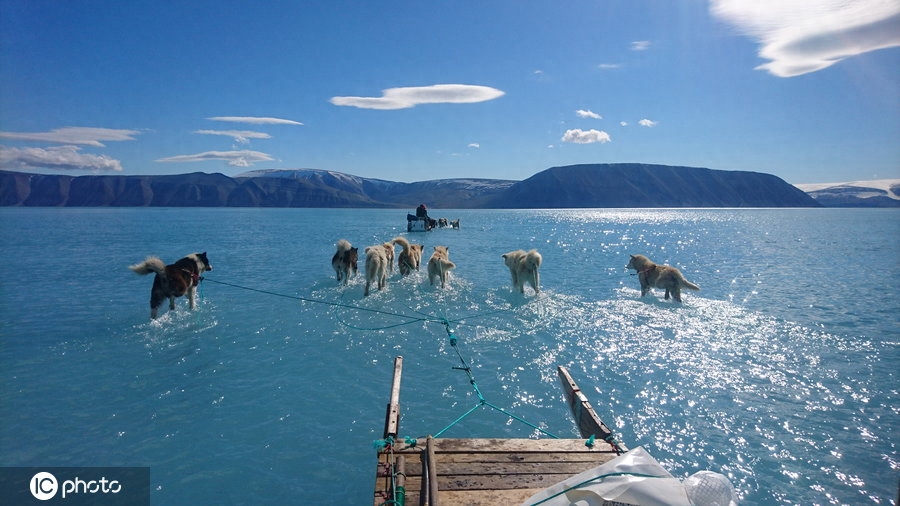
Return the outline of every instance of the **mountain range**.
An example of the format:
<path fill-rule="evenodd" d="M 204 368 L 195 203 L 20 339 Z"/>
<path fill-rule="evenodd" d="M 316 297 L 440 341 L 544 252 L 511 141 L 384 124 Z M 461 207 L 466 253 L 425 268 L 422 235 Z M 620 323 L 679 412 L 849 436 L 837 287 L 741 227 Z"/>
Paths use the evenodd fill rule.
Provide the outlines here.
<path fill-rule="evenodd" d="M 317 169 L 285 169 L 253 171 L 230 177 L 222 174 L 194 173 L 175 175 L 99 175 L 77 176 L 0 171 L 0 206 L 99 206 L 297 207 L 413 208 L 424 201 L 431 208 L 457 209 L 476 208 L 540 208 L 769 207 L 814 207 L 830 205 L 771 174 L 661 165 L 622 163 L 577 165 L 549 168 L 521 181 L 471 178 L 429 180 L 409 183 L 388 181 Z"/>

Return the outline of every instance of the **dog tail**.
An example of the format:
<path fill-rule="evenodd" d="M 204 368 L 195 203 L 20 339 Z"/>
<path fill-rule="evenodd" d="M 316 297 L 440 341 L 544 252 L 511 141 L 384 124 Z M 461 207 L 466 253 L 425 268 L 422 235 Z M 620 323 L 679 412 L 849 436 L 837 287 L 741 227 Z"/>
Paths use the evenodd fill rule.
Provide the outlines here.
<path fill-rule="evenodd" d="M 695 291 L 701 291 L 700 287 L 690 282 L 682 276 L 679 281 L 680 287 Z"/>
<path fill-rule="evenodd" d="M 456 268 L 456 265 L 451 261 L 447 259 L 438 259 L 439 264 L 441 268 L 441 270 L 445 272 L 450 270 Z"/>
<path fill-rule="evenodd" d="M 145 275 L 152 272 L 161 275 L 165 275 L 165 263 L 160 258 L 153 256 L 149 256 L 141 263 L 129 266 L 129 269 L 140 275 Z"/>
<path fill-rule="evenodd" d="M 352 248 L 351 243 L 345 239 L 341 239 L 337 241 L 336 245 L 337 251 L 341 252 L 348 251 Z"/>
<path fill-rule="evenodd" d="M 410 244 L 405 238 L 401 237 L 396 237 L 390 242 L 396 245 L 400 245 L 403 249 L 405 251 L 410 249 Z"/>

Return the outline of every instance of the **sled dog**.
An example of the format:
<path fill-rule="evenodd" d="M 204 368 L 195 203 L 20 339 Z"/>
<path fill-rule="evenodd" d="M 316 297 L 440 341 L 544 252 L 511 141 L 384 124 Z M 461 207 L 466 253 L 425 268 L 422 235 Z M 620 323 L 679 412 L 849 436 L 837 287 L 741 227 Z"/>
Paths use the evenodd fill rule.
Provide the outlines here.
<path fill-rule="evenodd" d="M 156 274 L 151 290 L 150 303 L 152 320 L 158 316 L 158 309 L 167 297 L 169 301 L 169 310 L 175 310 L 175 298 L 187 295 L 190 309 L 196 309 L 196 288 L 202 279 L 201 274 L 206 271 L 211 271 L 212 267 L 208 260 L 206 252 L 189 254 L 173 264 L 167 265 L 159 258 L 154 256 L 149 256 L 142 262 L 128 267 L 138 275 Z"/>
<path fill-rule="evenodd" d="M 406 276 L 410 274 L 413 270 L 419 270 L 424 245 L 408 243 L 408 240 L 402 237 L 397 237 L 390 241 L 394 244 L 401 246 L 402 250 L 397 257 L 399 271 L 401 275 Z"/>
<path fill-rule="evenodd" d="M 641 296 L 645 295 L 653 288 L 665 289 L 665 300 L 669 299 L 670 293 L 675 302 L 682 302 L 681 293 L 682 288 L 699 291 L 700 287 L 686 280 L 680 271 L 674 267 L 656 264 L 644 255 L 632 255 L 625 269 L 634 269 L 637 273 L 641 288 Z"/>
<path fill-rule="evenodd" d="M 434 251 L 428 262 L 428 275 L 430 284 L 434 285 L 436 279 L 440 279 L 441 287 L 444 288 L 448 278 L 449 271 L 457 266 L 449 260 L 449 247 L 443 246 L 434 246 Z"/>
<path fill-rule="evenodd" d="M 383 243 L 365 248 L 366 262 L 366 280 L 364 296 L 369 296 L 371 284 L 376 284 L 379 291 L 385 287 L 386 283 L 388 268 L 388 257 Z"/>
<path fill-rule="evenodd" d="M 513 287 L 522 293 L 524 293 L 525 284 L 530 284 L 534 290 L 536 294 L 540 292 L 540 281 L 539 268 L 542 262 L 542 257 L 536 249 L 532 249 L 529 251 L 517 250 L 501 255 L 510 271 Z"/>
<path fill-rule="evenodd" d="M 340 239 L 336 245 L 336 251 L 332 258 L 332 266 L 335 271 L 338 283 L 346 285 L 353 276 L 358 272 L 358 248 L 352 246 L 350 242 L 344 239 Z"/>

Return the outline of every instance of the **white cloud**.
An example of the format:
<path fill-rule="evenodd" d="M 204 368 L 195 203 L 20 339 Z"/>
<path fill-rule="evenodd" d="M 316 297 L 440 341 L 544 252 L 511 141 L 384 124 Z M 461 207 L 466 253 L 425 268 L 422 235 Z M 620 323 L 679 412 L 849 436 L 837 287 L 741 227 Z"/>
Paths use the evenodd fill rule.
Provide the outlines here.
<path fill-rule="evenodd" d="M 631 44 L 631 49 L 635 51 L 642 51 L 647 50 L 650 46 L 652 42 L 644 40 L 642 41 L 633 41 Z"/>
<path fill-rule="evenodd" d="M 66 127 L 44 132 L 21 133 L 17 132 L 0 132 L 0 138 L 16 140 L 46 142 L 74 145 L 88 145 L 98 147 L 104 147 L 101 141 L 118 141 L 135 140 L 133 136 L 141 133 L 136 130 L 115 129 L 88 127 Z"/>
<path fill-rule="evenodd" d="M 624 121 L 621 121 L 620 124 L 623 128 L 624 127 L 628 126 L 628 122 Z"/>
<path fill-rule="evenodd" d="M 232 116 L 222 116 L 218 117 L 214 117 L 206 118 L 209 120 L 227 122 L 232 122 L 254 124 L 283 125 L 303 125 L 303 123 L 292 120 L 268 117 L 254 117 Z"/>
<path fill-rule="evenodd" d="M 638 124 L 645 127 L 652 127 L 657 126 L 658 122 L 647 119 L 642 119 L 638 121 Z"/>
<path fill-rule="evenodd" d="M 480 144 L 478 143 L 471 143 L 466 147 L 473 148 L 480 148 Z"/>
<path fill-rule="evenodd" d="M 579 117 L 584 118 L 602 119 L 602 116 L 590 110 L 576 110 L 576 113 Z"/>
<path fill-rule="evenodd" d="M 735 26 L 743 33 L 758 40 L 761 45 L 758 54 L 769 62 L 757 67 L 779 77 L 792 77 L 824 69 L 844 59 L 874 50 L 900 46 L 900 3 L 895 0 L 857 0 L 852 2 L 831 0 L 757 0 L 750 2 L 743 0 L 711 0 L 712 14 Z"/>
<path fill-rule="evenodd" d="M 0 146 L 0 168 L 11 170 L 46 169 L 67 170 L 87 170 L 95 172 L 101 172 L 112 171 L 119 172 L 123 170 L 120 161 L 104 155 L 80 154 L 80 147 L 72 145 L 45 148 L 9 148 Z"/>
<path fill-rule="evenodd" d="M 580 144 L 601 143 L 606 143 L 611 141 L 610 135 L 605 132 L 593 129 L 585 131 L 578 129 L 571 129 L 566 131 L 561 139 L 563 142 L 567 142 Z"/>
<path fill-rule="evenodd" d="M 476 103 L 494 99 L 506 94 L 502 91 L 494 88 L 483 86 L 455 84 L 441 84 L 432 86 L 391 88 L 384 90 L 382 97 L 371 97 L 335 96 L 330 99 L 331 103 L 338 106 L 349 106 L 367 109 L 390 110 L 409 108 L 422 104 L 445 103 Z"/>
<path fill-rule="evenodd" d="M 604 63 L 606 64 L 600 64 L 599 63 L 598 68 L 605 70 L 617 69 L 621 67 L 621 65 L 619 64 L 610 64 Z"/>
<path fill-rule="evenodd" d="M 174 162 L 178 163 L 191 162 L 196 162 L 212 160 L 221 160 L 226 161 L 229 166 L 240 167 L 248 167 L 258 162 L 271 161 L 274 159 L 269 155 L 261 152 L 248 150 L 238 150 L 236 151 L 211 151 L 190 155 L 182 155 L 159 159 L 155 162 Z"/>
<path fill-rule="evenodd" d="M 267 139 L 272 137 L 269 134 L 261 132 L 249 131 L 227 130 L 198 130 L 193 132 L 196 134 L 215 135 L 228 136 L 233 138 L 237 142 L 243 144 L 249 143 L 249 139 Z"/>

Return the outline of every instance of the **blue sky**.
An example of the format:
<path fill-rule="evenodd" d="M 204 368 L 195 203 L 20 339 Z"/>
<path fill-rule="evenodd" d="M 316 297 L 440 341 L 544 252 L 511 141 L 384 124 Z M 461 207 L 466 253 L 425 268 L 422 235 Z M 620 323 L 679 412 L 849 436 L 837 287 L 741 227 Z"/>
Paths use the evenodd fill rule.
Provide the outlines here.
<path fill-rule="evenodd" d="M 0 0 L 0 169 L 69 174 L 170 174 L 200 171 L 234 175 L 254 169 L 316 168 L 396 181 L 475 177 L 521 180 L 549 167 L 580 163 L 639 162 L 773 173 L 793 184 L 900 178 L 900 4 L 894 0 L 706 0 L 371 2 L 345 1 L 110 1 Z"/>

